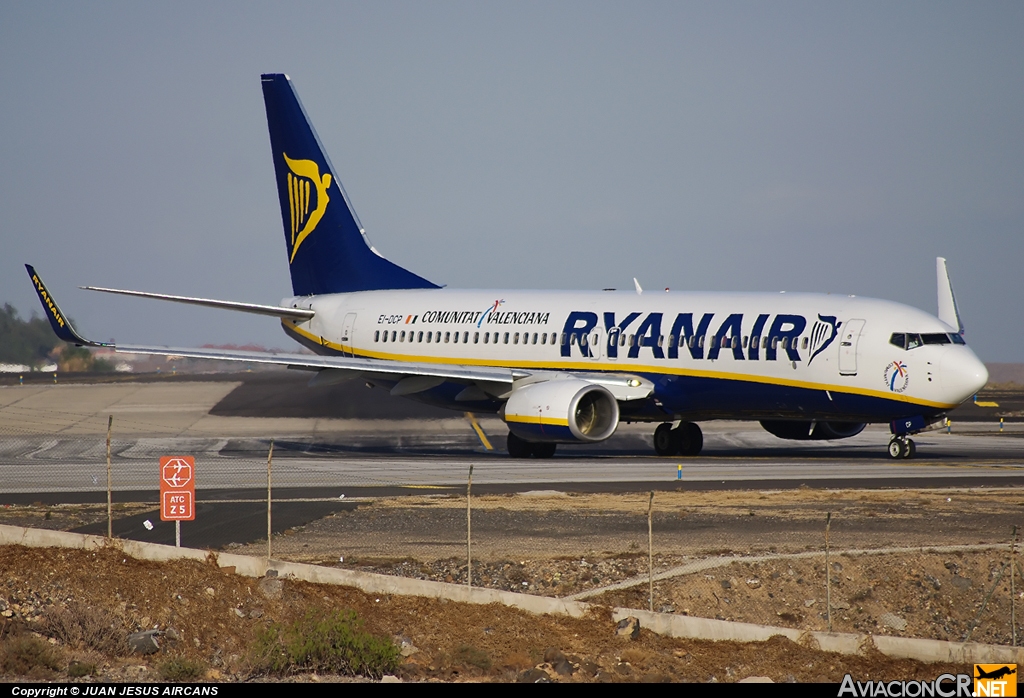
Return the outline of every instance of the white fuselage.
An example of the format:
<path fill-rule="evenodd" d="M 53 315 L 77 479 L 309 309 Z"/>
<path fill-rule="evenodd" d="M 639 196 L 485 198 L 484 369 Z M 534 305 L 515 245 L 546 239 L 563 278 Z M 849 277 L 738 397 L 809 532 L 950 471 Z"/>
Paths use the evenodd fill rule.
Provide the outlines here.
<path fill-rule="evenodd" d="M 576 373 L 601 372 L 642 376 L 654 382 L 658 413 L 639 411 L 636 418 L 665 419 L 665 415 L 748 418 L 815 418 L 886 421 L 917 413 L 933 417 L 962 403 L 985 384 L 988 371 L 950 327 L 928 313 L 898 303 L 850 296 L 800 293 L 624 292 L 513 291 L 426 289 L 422 290 L 376 291 L 285 299 L 282 306 L 314 309 L 316 316 L 307 322 L 282 321 L 287 332 L 318 352 L 389 360 Z M 893 335 L 929 336 L 929 343 L 908 348 L 893 343 Z"/>

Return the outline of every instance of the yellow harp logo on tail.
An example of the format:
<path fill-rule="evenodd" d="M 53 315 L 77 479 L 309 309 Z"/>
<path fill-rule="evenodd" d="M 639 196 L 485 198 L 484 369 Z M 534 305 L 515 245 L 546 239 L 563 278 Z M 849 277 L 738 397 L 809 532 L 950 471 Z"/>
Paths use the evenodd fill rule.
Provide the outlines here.
<path fill-rule="evenodd" d="M 323 216 L 329 201 L 327 193 L 332 178 L 330 173 L 326 173 L 321 177 L 318 164 L 311 160 L 294 160 L 282 153 L 284 160 L 290 171 L 287 175 L 287 182 L 290 210 L 291 231 L 290 242 L 290 264 L 294 261 L 295 256 L 304 239 L 313 232 Z M 311 212 L 311 182 L 315 192 L 315 204 Z"/>

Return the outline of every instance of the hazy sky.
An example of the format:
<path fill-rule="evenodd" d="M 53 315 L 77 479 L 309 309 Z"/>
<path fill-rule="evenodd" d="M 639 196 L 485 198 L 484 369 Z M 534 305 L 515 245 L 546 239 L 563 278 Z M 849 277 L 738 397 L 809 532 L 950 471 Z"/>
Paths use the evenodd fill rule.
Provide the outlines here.
<path fill-rule="evenodd" d="M 39 307 L 21 264 L 32 262 L 87 337 L 153 344 L 257 343 L 294 348 L 273 319 L 78 291 L 85 283 L 273 304 L 291 293 L 259 77 L 260 72 L 289 73 L 377 250 L 400 265 L 449 287 L 628 289 L 635 275 L 648 289 L 831 291 L 892 299 L 936 312 L 935 256 L 947 256 L 969 342 L 985 361 L 1024 361 L 1024 3 L 606 2 L 57 3 L 0 1 L 0 298 L 28 315 Z"/>

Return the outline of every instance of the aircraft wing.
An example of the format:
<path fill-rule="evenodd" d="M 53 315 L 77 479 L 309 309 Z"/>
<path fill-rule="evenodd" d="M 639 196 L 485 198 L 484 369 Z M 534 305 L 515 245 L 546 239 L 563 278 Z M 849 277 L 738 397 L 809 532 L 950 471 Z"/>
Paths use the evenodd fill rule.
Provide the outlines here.
<path fill-rule="evenodd" d="M 338 356 L 331 357 L 305 354 L 257 352 L 237 350 L 205 349 L 127 345 L 91 341 L 79 334 L 64 315 L 32 266 L 25 265 L 52 329 L 60 339 L 81 346 L 112 348 L 119 353 L 143 354 L 279 365 L 311 370 L 335 369 L 373 376 L 401 377 L 416 376 L 473 382 L 512 384 L 514 379 L 528 375 L 505 368 L 478 367 L 405 362 Z"/>
<path fill-rule="evenodd" d="M 106 344 L 120 353 L 158 355 L 276 365 L 313 370 L 329 369 L 354 371 L 361 374 L 380 376 L 419 376 L 476 382 L 480 381 L 512 384 L 514 378 L 527 374 L 513 373 L 512 369 L 393 361 L 339 356 L 323 356 L 308 354 L 276 353 L 237 350 L 203 349 Z"/>

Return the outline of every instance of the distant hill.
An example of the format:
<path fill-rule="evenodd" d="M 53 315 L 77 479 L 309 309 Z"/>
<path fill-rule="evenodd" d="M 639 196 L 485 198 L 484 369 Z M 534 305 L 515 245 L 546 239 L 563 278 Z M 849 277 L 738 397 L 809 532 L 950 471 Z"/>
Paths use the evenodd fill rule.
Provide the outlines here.
<path fill-rule="evenodd" d="M 1002 385 L 1013 383 L 1020 386 L 1024 386 L 1024 363 L 987 363 L 986 366 L 990 372 L 989 385 Z"/>

